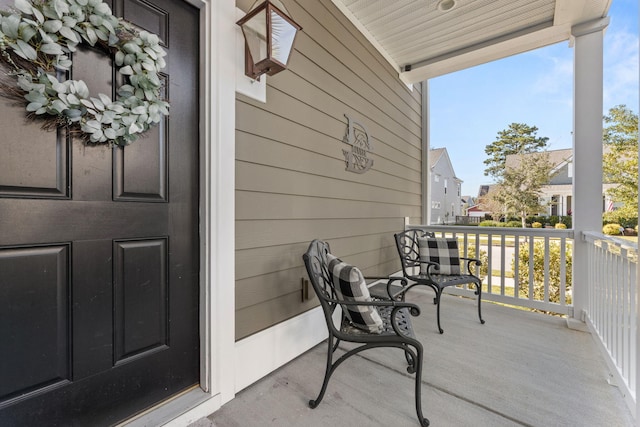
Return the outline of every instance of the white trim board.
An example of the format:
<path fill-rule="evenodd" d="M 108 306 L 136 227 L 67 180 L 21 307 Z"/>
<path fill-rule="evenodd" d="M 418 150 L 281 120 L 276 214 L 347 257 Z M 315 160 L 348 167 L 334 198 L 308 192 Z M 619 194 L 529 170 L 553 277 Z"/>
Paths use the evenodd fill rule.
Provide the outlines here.
<path fill-rule="evenodd" d="M 328 334 L 323 312 L 321 307 L 317 307 L 302 314 L 242 340 L 236 343 L 236 393 L 252 384 L 307 351 L 327 338 Z"/>
<path fill-rule="evenodd" d="M 327 338 L 328 334 L 325 324 L 324 315 L 320 306 L 302 314 L 242 340 L 235 344 L 235 389 L 236 393 L 249 386 L 310 349 Z M 164 424 L 165 427 L 181 427 L 192 423 L 215 412 L 225 403 L 217 394 L 189 408 L 172 407 L 176 411 L 172 419 Z M 162 424 L 155 421 L 161 420 L 166 413 L 165 407 L 171 407 L 173 403 L 169 401 L 159 407 L 141 419 L 137 419 L 131 426 L 156 425 Z M 340 317 L 340 310 L 336 310 L 336 316 Z"/>

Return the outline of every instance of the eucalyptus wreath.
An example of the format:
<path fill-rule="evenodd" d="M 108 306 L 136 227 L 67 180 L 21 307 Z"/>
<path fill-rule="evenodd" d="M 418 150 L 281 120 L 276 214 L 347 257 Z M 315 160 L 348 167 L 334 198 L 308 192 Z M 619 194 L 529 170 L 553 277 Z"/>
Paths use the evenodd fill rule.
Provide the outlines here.
<path fill-rule="evenodd" d="M 114 16 L 108 5 L 100 0 L 15 0 L 12 11 L 0 11 L 0 61 L 9 75 L 17 80 L 17 85 L 4 83 L 0 87 L 0 94 L 24 100 L 30 117 L 45 118 L 43 128 L 50 129 L 66 125 L 89 143 L 127 145 L 134 141 L 151 126 L 160 122 L 163 116 L 168 114 L 169 105 L 161 96 L 162 83 L 158 74 L 165 66 L 165 52 L 157 35 L 136 29 L 133 25 Z M 118 87 L 116 101 L 102 92 L 93 98 L 86 83 L 81 80 L 59 80 L 72 66 L 71 55 L 82 42 L 105 49 L 111 54 L 120 74 L 126 83 Z"/>

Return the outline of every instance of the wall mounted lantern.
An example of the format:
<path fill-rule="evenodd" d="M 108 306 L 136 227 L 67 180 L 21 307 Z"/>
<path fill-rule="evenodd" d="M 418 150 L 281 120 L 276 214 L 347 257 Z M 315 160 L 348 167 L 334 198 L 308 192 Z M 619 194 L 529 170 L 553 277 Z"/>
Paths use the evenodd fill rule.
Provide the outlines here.
<path fill-rule="evenodd" d="M 270 76 L 286 69 L 297 31 L 302 29 L 293 19 L 289 17 L 285 7 L 279 0 L 264 0 L 261 4 L 258 0 L 244 17 L 237 22 L 242 29 L 245 40 L 245 74 L 254 80 L 264 73 Z"/>

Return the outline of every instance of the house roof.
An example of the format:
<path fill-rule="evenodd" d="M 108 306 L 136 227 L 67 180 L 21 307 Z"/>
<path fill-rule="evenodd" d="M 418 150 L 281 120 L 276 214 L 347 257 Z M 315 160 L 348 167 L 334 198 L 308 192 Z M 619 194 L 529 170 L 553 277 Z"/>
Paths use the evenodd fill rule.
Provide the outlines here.
<path fill-rule="evenodd" d="M 525 154 L 525 156 L 532 156 L 544 154 L 548 154 L 550 163 L 553 165 L 553 169 L 554 171 L 568 162 L 572 161 L 573 154 L 572 149 L 559 149 L 557 150 L 552 150 L 548 151 L 531 153 Z M 516 167 L 520 162 L 520 155 L 517 154 L 507 155 L 505 162 L 505 167 Z"/>
<path fill-rule="evenodd" d="M 490 190 L 491 185 L 480 185 L 478 193 L 478 198 L 482 198 L 480 197 L 487 195 Z"/>
<path fill-rule="evenodd" d="M 462 183 L 463 181 L 455 175 L 455 171 L 453 165 L 446 149 L 447 148 L 434 148 L 429 150 L 429 157 L 430 169 L 432 170 L 441 160 L 446 161 L 453 174 L 453 179 L 458 181 L 458 182 Z"/>
<path fill-rule="evenodd" d="M 430 166 L 432 168 L 436 165 L 446 150 L 446 148 L 435 148 L 430 150 L 429 156 Z"/>
<path fill-rule="evenodd" d="M 416 83 L 427 79 L 571 39 L 573 33 L 582 33 L 592 28 L 604 28 L 608 23 L 607 14 L 612 0 L 368 0 L 331 0 L 356 27 L 381 53 L 399 74 L 401 79 L 407 83 Z"/>

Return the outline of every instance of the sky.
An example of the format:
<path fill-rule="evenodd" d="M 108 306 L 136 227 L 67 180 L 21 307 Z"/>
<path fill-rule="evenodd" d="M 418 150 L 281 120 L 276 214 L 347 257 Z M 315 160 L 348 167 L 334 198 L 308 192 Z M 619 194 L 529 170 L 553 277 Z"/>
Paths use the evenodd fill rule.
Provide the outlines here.
<path fill-rule="evenodd" d="M 492 183 L 491 178 L 484 175 L 485 146 L 495 141 L 499 131 L 507 129 L 510 123 L 524 123 L 538 128 L 537 137 L 549 137 L 548 150 L 563 149 L 572 147 L 573 81 L 573 50 L 568 41 L 435 78 L 429 80 L 430 112 L 430 148 L 446 147 L 457 177 L 462 180 L 462 195 L 477 196 L 479 185 Z M 604 82 L 603 115 L 616 105 L 624 104 L 637 114 L 639 101 L 639 73 L 638 0 L 613 0 L 609 11 L 610 21 L 604 37 Z"/>

